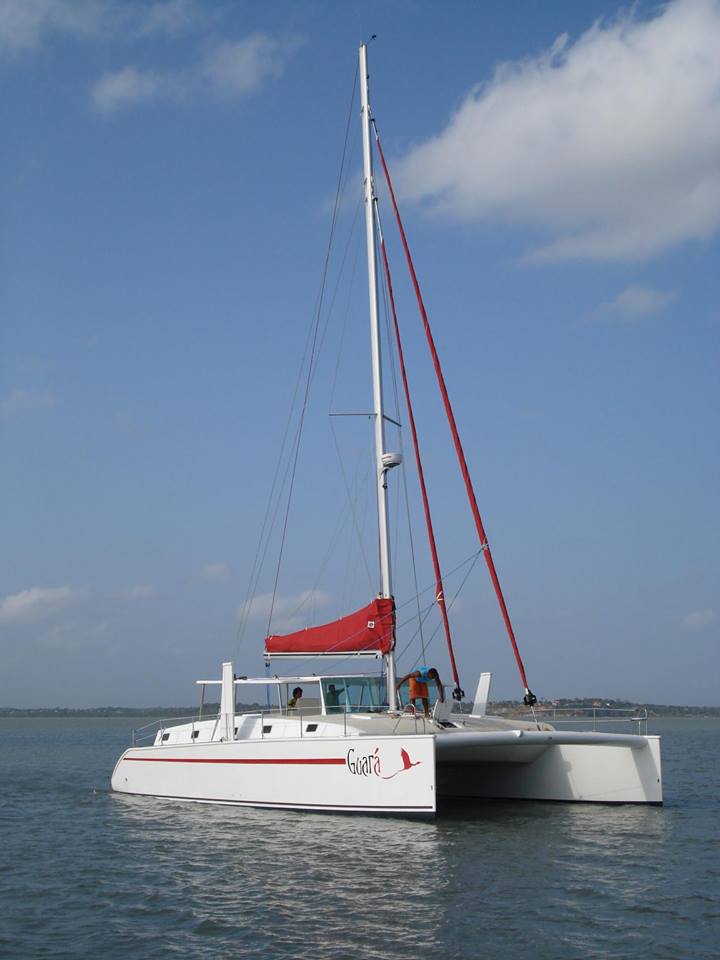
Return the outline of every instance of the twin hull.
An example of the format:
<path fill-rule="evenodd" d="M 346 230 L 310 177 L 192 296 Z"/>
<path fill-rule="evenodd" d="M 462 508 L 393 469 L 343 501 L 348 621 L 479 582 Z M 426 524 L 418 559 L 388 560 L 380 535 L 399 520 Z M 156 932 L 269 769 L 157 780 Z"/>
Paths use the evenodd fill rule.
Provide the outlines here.
<path fill-rule="evenodd" d="M 609 803 L 662 803 L 659 737 L 616 737 L 599 734 L 452 734 L 431 735 L 356 736 L 201 743 L 182 745 L 159 745 L 127 749 L 118 762 L 112 776 L 112 788 L 117 792 L 187 800 L 251 806 L 432 816 L 436 811 L 438 798 L 483 798 L 579 801 Z"/>

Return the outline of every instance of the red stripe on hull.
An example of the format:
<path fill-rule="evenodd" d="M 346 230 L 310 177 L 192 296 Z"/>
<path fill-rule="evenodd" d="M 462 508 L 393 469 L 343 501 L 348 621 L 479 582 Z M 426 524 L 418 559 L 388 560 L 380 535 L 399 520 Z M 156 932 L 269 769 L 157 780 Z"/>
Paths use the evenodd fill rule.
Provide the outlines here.
<path fill-rule="evenodd" d="M 201 763 L 228 764 L 258 764 L 303 765 L 346 765 L 345 758 L 261 758 L 256 759 L 240 758 L 175 758 L 153 757 L 124 757 L 126 761 L 149 762 Z"/>

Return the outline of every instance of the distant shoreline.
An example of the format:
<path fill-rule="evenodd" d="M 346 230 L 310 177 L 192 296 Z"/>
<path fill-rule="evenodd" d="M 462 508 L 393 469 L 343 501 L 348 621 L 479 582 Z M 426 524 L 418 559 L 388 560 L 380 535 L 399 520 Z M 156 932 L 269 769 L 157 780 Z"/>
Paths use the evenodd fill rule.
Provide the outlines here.
<path fill-rule="evenodd" d="M 582 699 L 562 699 L 550 702 L 540 702 L 536 708 L 538 718 L 552 721 L 555 714 L 566 719 L 576 714 L 578 719 L 592 719 L 592 714 L 609 719 L 614 711 L 647 711 L 648 718 L 720 718 L 720 706 L 704 706 L 636 704 L 625 701 L 595 698 Z M 0 707 L 0 719 L 19 718 L 58 718 L 62 719 L 105 718 L 187 718 L 198 715 L 197 707 L 183 706 L 164 707 L 156 706 L 137 708 L 108 706 L 89 708 L 63 708 L 59 707 L 29 708 Z M 520 701 L 501 701 L 488 703 L 488 713 L 508 717 L 528 714 L 528 710 Z M 238 704 L 238 712 L 256 709 L 260 711 L 268 708 L 258 704 Z M 209 718 L 217 713 L 219 704 L 205 704 L 204 711 Z"/>

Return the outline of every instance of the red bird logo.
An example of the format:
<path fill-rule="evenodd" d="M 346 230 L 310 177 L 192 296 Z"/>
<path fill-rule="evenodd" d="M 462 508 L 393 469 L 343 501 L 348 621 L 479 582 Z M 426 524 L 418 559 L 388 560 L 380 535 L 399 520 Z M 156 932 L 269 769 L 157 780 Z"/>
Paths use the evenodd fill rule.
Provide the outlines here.
<path fill-rule="evenodd" d="M 402 747 L 400 752 L 403 766 L 392 774 L 388 776 L 383 776 L 382 779 L 392 779 L 400 773 L 408 770 L 415 766 L 420 765 L 423 761 L 412 761 L 407 751 Z"/>
<path fill-rule="evenodd" d="M 411 761 L 410 756 L 404 748 L 401 748 L 401 756 L 403 763 L 403 769 L 406 770 L 416 765 L 419 765 L 420 761 L 415 762 Z"/>

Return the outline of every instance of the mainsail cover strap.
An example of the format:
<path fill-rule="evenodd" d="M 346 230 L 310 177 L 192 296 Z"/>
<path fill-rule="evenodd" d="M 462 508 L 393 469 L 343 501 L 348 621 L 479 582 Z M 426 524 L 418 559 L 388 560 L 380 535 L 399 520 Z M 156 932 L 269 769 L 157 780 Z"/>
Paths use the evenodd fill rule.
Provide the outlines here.
<path fill-rule="evenodd" d="M 268 636 L 265 641 L 265 655 L 280 654 L 309 654 L 313 655 L 347 653 L 376 652 L 383 655 L 389 653 L 394 644 L 395 605 L 393 598 L 376 598 L 371 603 L 357 611 L 330 623 L 306 628 L 289 634 Z"/>

